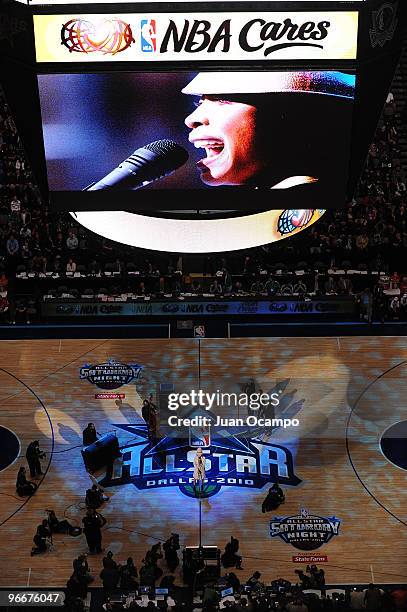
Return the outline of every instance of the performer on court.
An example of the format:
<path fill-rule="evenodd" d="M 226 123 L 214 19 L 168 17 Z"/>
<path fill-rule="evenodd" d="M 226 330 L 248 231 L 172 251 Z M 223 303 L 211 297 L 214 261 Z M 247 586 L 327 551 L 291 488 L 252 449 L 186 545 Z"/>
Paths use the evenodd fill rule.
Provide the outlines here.
<path fill-rule="evenodd" d="M 194 489 L 196 490 L 197 483 L 200 483 L 200 489 L 202 492 L 205 478 L 205 458 L 203 455 L 202 449 L 203 448 L 199 447 L 196 452 L 194 459 L 194 477 L 193 475 L 194 483 Z"/>

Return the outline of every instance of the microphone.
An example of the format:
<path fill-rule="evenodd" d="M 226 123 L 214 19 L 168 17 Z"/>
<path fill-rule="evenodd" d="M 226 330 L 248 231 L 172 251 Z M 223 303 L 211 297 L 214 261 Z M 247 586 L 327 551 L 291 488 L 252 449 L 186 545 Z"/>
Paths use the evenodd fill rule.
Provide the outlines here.
<path fill-rule="evenodd" d="M 155 141 L 137 149 L 115 169 L 102 179 L 86 187 L 83 191 L 89 191 L 110 189 L 127 190 L 135 190 L 141 188 L 158 179 L 165 177 L 183 165 L 188 159 L 189 155 L 185 149 L 170 139 L 164 139 Z"/>

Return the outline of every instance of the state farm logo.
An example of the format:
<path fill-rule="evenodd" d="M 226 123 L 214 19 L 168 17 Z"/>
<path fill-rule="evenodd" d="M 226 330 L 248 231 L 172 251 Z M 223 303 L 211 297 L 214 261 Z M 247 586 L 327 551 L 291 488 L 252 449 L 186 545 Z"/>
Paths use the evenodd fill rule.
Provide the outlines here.
<path fill-rule="evenodd" d="M 249 53 L 262 50 L 265 57 L 276 51 L 290 47 L 302 46 L 315 47 L 323 49 L 323 45 L 314 41 L 321 41 L 327 37 L 330 22 L 325 20 L 318 21 L 293 22 L 291 18 L 287 18 L 282 21 L 267 21 L 261 18 L 254 18 L 245 23 L 238 34 L 238 38 L 240 49 Z M 214 27 L 209 20 L 201 19 L 190 20 L 185 19 L 181 27 L 171 18 L 160 47 L 160 54 L 168 51 L 194 53 L 205 51 L 212 53 L 216 51 L 227 53 L 230 49 L 232 34 L 232 19 L 226 19 L 218 27 Z"/>

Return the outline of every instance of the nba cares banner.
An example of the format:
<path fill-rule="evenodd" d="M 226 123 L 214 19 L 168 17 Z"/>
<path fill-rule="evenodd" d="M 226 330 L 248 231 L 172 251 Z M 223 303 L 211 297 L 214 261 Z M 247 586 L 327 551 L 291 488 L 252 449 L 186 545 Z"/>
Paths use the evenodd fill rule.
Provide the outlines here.
<path fill-rule="evenodd" d="M 137 14 L 133 13 L 97 14 L 34 15 L 36 62 L 132 62 L 225 60 L 267 60 L 296 59 L 301 60 L 356 59 L 357 47 L 358 15 L 356 11 L 335 12 L 331 11 L 283 12 L 189 13 L 165 13 Z"/>

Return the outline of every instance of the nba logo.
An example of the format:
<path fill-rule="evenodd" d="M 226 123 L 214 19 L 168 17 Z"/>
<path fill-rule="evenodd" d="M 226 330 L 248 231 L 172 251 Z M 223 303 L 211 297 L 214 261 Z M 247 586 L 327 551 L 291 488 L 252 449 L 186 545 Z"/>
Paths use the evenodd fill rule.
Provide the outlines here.
<path fill-rule="evenodd" d="M 153 19 L 142 19 L 141 22 L 141 48 L 142 52 L 156 52 L 156 21 Z"/>
<path fill-rule="evenodd" d="M 193 447 L 211 447 L 211 438 L 210 425 L 208 428 L 200 427 L 190 427 L 189 436 L 189 445 Z"/>

